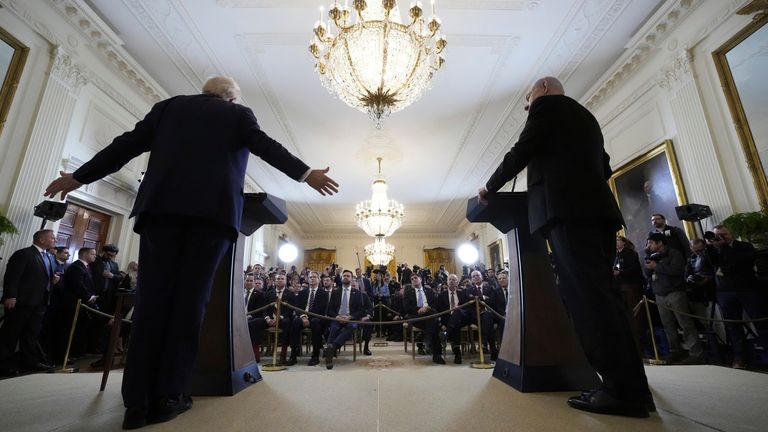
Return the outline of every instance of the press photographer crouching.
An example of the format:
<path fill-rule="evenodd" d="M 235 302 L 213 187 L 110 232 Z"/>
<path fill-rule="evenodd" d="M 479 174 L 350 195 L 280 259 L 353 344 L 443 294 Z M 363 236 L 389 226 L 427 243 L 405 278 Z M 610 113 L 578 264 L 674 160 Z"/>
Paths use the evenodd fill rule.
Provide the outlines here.
<path fill-rule="evenodd" d="M 703 349 L 699 341 L 697 328 L 693 319 L 685 314 L 691 314 L 684 278 L 686 264 L 682 254 L 677 250 L 667 246 L 667 236 L 661 233 L 650 233 L 647 240 L 648 252 L 645 258 L 645 267 L 650 273 L 650 284 L 655 295 L 659 314 L 669 343 L 670 351 L 667 359 L 669 363 L 688 364 L 698 364 L 703 362 Z M 683 342 L 681 343 L 678 333 L 678 323 L 683 331 Z"/>

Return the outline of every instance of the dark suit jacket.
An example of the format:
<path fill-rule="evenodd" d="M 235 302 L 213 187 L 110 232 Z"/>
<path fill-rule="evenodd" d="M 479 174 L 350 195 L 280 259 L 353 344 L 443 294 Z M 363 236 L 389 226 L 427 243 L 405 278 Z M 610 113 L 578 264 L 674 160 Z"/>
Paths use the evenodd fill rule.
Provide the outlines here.
<path fill-rule="evenodd" d="M 246 312 L 255 310 L 264 306 L 270 302 L 266 302 L 266 297 L 263 291 L 258 291 L 254 289 L 252 292 L 250 297 L 246 306 Z M 264 317 L 267 310 L 265 310 L 249 315 L 251 319 L 262 318 Z M 248 292 L 244 291 L 244 296 Z"/>
<path fill-rule="evenodd" d="M 209 95 L 175 96 L 157 103 L 143 120 L 139 121 L 133 130 L 121 135 L 73 173 L 75 179 L 82 183 L 90 183 L 118 170 L 133 158 L 147 151 L 151 152 L 146 173 L 139 188 L 131 216 L 137 216 L 134 231 L 141 232 L 142 214 L 178 215 L 211 220 L 230 228 L 233 240 L 240 226 L 243 206 L 243 182 L 250 152 L 297 181 L 310 168 L 261 130 L 250 108 Z"/>
<path fill-rule="evenodd" d="M 66 299 L 66 303 L 70 306 L 74 305 L 79 298 L 83 303 L 87 303 L 89 299 L 92 295 L 100 295 L 94 291 L 95 289 L 91 275 L 88 271 L 83 262 L 79 260 L 75 260 L 66 270 L 63 277 L 64 285 L 64 291 Z"/>
<path fill-rule="evenodd" d="M 488 192 L 496 192 L 527 166 L 528 202 L 528 214 L 532 233 L 557 220 L 583 219 L 602 220 L 619 228 L 623 222 L 620 211 L 607 183 L 611 173 L 608 156 L 604 149 L 603 139 L 599 124 L 591 113 L 576 101 L 566 96 L 548 95 L 537 98 L 530 107 L 527 122 L 517 142 L 505 156 L 502 162 L 486 184 Z"/>
<path fill-rule="evenodd" d="M 37 306 L 47 304 L 49 299 L 50 284 L 53 273 L 53 268 L 46 269 L 42 256 L 35 246 L 31 246 L 15 251 L 9 258 L 3 281 L 4 290 L 1 301 L 15 297 L 17 306 Z M 55 258 L 52 254 L 48 254 L 50 265 L 54 264 Z"/>
<path fill-rule="evenodd" d="M 360 290 L 350 289 L 350 294 L 348 306 L 349 308 L 349 314 L 352 320 L 359 320 L 367 314 L 366 305 L 366 301 L 363 294 Z M 341 302 L 343 293 L 343 288 L 340 288 L 333 291 L 328 302 L 326 313 L 327 316 L 334 317 L 338 316 L 339 310 L 341 306 Z"/>
<path fill-rule="evenodd" d="M 296 295 L 286 287 L 283 291 L 282 298 L 282 302 L 298 307 L 296 300 Z M 275 288 L 271 288 L 265 292 L 266 302 L 268 304 L 276 301 L 277 297 L 277 292 Z M 292 308 L 281 305 L 280 315 L 287 319 L 292 319 L 293 315 L 295 311 Z M 271 317 L 275 315 L 276 307 L 266 309 L 264 317 L 268 316 Z"/>
<path fill-rule="evenodd" d="M 311 309 L 308 311 L 316 314 L 325 315 L 329 299 L 328 294 L 322 287 L 318 287 L 315 292 L 314 300 Z M 296 295 L 296 306 L 302 309 L 306 308 L 309 297 L 310 288 L 304 288 Z"/>
<path fill-rule="evenodd" d="M 754 270 L 755 262 L 755 248 L 751 243 L 734 240 L 731 245 L 726 245 L 719 249 L 708 247 L 707 251 L 712 261 L 712 263 L 719 271 L 716 276 L 717 291 L 749 291 L 756 288 L 756 279 Z"/>
<path fill-rule="evenodd" d="M 412 285 L 407 285 L 403 291 L 403 310 L 406 315 L 417 316 L 419 308 L 417 304 L 418 302 L 416 290 Z M 432 311 L 437 311 L 437 297 L 434 291 L 431 288 L 423 287 L 427 303 Z"/>
<path fill-rule="evenodd" d="M 436 309 L 439 313 L 450 309 L 450 305 L 449 290 L 447 289 L 437 295 Z M 465 292 L 457 289 L 456 292 L 456 303 L 455 308 L 467 302 L 468 298 Z M 450 314 L 445 314 L 440 317 L 442 325 L 447 325 L 449 320 Z M 469 314 L 469 308 L 473 308 L 471 305 L 462 309 L 465 313 Z"/>

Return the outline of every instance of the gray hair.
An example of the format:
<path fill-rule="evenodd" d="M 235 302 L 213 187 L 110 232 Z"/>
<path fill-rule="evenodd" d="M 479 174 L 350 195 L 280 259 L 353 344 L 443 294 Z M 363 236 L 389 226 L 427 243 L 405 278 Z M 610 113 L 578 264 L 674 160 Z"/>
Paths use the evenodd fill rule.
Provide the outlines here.
<path fill-rule="evenodd" d="M 202 93 L 216 96 L 226 100 L 231 100 L 239 98 L 240 94 L 240 88 L 234 79 L 230 77 L 216 76 L 207 80 L 203 86 Z"/>

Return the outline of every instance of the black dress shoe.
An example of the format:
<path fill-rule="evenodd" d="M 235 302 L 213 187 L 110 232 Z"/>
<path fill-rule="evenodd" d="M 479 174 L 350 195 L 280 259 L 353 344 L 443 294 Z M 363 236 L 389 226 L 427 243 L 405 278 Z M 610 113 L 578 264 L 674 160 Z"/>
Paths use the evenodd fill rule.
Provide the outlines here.
<path fill-rule="evenodd" d="M 132 407 L 126 409 L 122 425 L 122 429 L 126 430 L 137 429 L 142 427 L 147 424 L 147 412 L 145 408 L 141 407 Z"/>
<path fill-rule="evenodd" d="M 657 411 L 653 397 L 651 393 L 647 393 L 643 399 L 644 399 L 648 413 Z M 586 391 L 582 391 L 580 398 L 587 398 L 599 390 L 588 390 Z"/>
<path fill-rule="evenodd" d="M 308 365 L 309 366 L 314 366 L 319 364 L 319 358 L 317 357 L 313 357 L 309 360 Z"/>
<path fill-rule="evenodd" d="M 418 354 L 421 355 L 426 355 L 426 352 L 423 346 L 424 345 L 419 345 L 418 348 Z"/>
<path fill-rule="evenodd" d="M 19 370 L 11 368 L 0 368 L 0 376 L 7 377 L 14 377 L 19 375 Z"/>
<path fill-rule="evenodd" d="M 442 356 L 438 355 L 434 356 L 433 355 L 432 361 L 437 364 L 442 364 L 442 365 L 446 364 L 446 363 Z"/>
<path fill-rule="evenodd" d="M 643 418 L 650 417 L 645 401 L 626 401 L 620 400 L 612 396 L 603 390 L 589 392 L 582 392 L 581 395 L 572 397 L 568 399 L 568 405 L 575 409 L 602 414 L 615 415 L 630 417 Z"/>
<path fill-rule="evenodd" d="M 54 368 L 50 365 L 41 362 L 35 364 L 28 367 L 28 370 L 39 372 L 52 372 Z"/>
<path fill-rule="evenodd" d="M 192 407 L 193 402 L 191 396 L 181 395 L 170 397 L 164 397 L 154 403 L 147 414 L 147 423 L 160 423 L 170 421 L 182 413 L 188 410 Z"/>
<path fill-rule="evenodd" d="M 365 349 L 363 352 L 363 354 L 367 356 L 371 356 L 372 354 L 372 353 L 369 349 Z"/>
<path fill-rule="evenodd" d="M 454 355 L 454 364 L 462 364 L 462 358 L 461 354 L 456 354 L 458 355 Z"/>
<path fill-rule="evenodd" d="M 326 368 L 330 370 L 331 369 L 333 368 L 333 359 L 335 352 L 335 348 L 332 344 L 328 344 L 324 349 L 324 353 Z"/>
<path fill-rule="evenodd" d="M 288 366 L 292 366 L 297 364 L 297 359 L 298 358 L 291 356 L 287 362 L 285 364 Z"/>

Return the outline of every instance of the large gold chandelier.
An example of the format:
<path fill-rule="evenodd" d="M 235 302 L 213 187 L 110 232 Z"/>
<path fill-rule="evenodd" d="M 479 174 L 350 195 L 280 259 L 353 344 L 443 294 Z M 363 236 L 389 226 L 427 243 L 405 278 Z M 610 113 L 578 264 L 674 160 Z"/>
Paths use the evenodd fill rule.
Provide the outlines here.
<path fill-rule="evenodd" d="M 364 247 L 364 252 L 367 259 L 373 264 L 379 266 L 386 265 L 394 258 L 395 246 L 386 242 L 384 236 L 380 236 L 375 239 L 374 243 L 369 244 Z"/>
<path fill-rule="evenodd" d="M 381 173 L 381 165 L 382 157 L 377 158 L 379 171 L 372 184 L 372 195 L 370 200 L 365 200 L 357 204 L 355 214 L 355 219 L 358 226 L 366 232 L 369 236 L 376 237 L 384 237 L 391 236 L 402 224 L 404 216 L 404 206 L 393 200 L 388 200 L 387 191 L 388 186 L 384 177 Z"/>
<path fill-rule="evenodd" d="M 435 14 L 435 6 L 432 0 L 432 17 L 426 21 L 420 1 L 411 4 L 409 11 L 411 22 L 403 25 L 396 0 L 352 0 L 352 7 L 356 12 L 356 18 L 353 23 L 349 0 L 341 7 L 338 0 L 334 0 L 328 12 L 328 16 L 335 26 L 337 34 L 331 33 L 330 23 L 324 20 L 322 6 L 319 19 L 314 26 L 314 38 L 308 48 L 316 60 L 315 69 L 326 88 L 350 106 L 368 113 L 379 129 L 385 117 L 404 108 L 420 98 L 424 91 L 428 89 L 432 76 L 444 63 L 442 53 L 447 43 L 445 38 L 440 32 L 441 22 Z"/>

